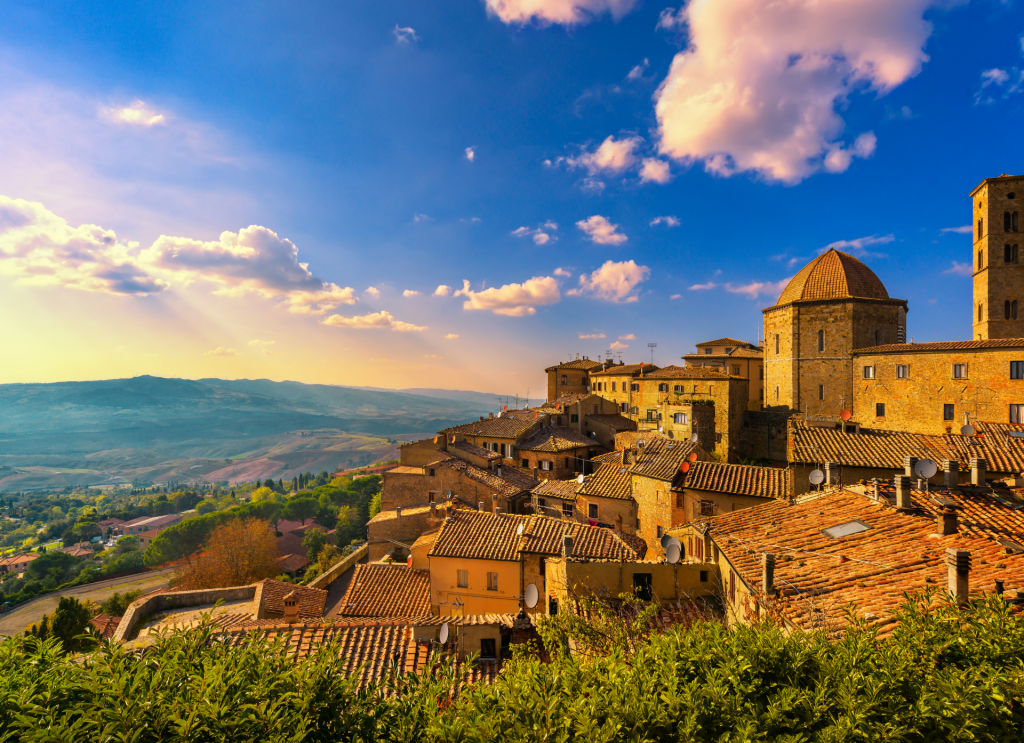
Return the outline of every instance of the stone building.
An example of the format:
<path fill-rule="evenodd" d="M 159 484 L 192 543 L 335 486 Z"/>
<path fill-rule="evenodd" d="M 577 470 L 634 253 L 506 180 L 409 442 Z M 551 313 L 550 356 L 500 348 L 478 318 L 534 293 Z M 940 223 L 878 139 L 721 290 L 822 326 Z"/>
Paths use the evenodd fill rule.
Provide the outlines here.
<path fill-rule="evenodd" d="M 627 365 L 623 364 L 609 367 L 590 373 L 592 392 L 599 395 L 615 404 L 617 411 L 623 415 L 635 417 L 639 407 L 640 380 L 646 375 L 660 368 L 650 364 L 640 363 Z"/>
<path fill-rule="evenodd" d="M 602 369 L 604 365 L 598 361 L 590 360 L 586 356 L 554 365 L 545 369 L 548 377 L 547 394 L 547 401 L 553 401 L 564 395 L 571 394 L 584 394 L 590 391 L 590 375 L 593 371 Z"/>
<path fill-rule="evenodd" d="M 764 404 L 764 376 L 763 349 L 751 343 L 731 338 L 722 338 L 696 344 L 697 353 L 682 356 L 687 367 L 701 367 L 710 368 L 735 377 L 743 377 L 748 380 L 748 393 L 747 410 L 761 410 Z"/>
<path fill-rule="evenodd" d="M 1021 205 L 1024 201 L 1024 177 L 1004 175 L 986 179 L 972 191 L 974 251 L 973 264 L 973 290 L 974 294 L 973 327 L 975 340 L 1024 338 L 1024 263 L 1021 259 L 1020 248 Z"/>

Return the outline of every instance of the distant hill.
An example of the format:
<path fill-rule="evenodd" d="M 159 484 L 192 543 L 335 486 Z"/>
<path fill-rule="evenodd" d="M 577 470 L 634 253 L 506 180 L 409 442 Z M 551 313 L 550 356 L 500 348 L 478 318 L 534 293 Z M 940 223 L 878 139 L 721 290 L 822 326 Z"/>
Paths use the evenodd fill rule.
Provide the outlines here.
<path fill-rule="evenodd" d="M 386 440 L 395 436 L 424 435 L 495 411 L 498 404 L 404 392 L 264 380 L 179 379 L 145 376 L 128 379 L 42 384 L 0 384 L 0 466 L 15 469 L 42 468 L 33 486 L 46 487 L 51 473 L 58 473 L 69 484 L 78 484 L 76 473 L 91 482 L 93 475 L 141 477 L 161 471 L 165 479 L 183 479 L 192 469 L 197 477 L 210 470 L 203 462 L 214 457 L 222 470 L 225 458 L 237 462 L 274 452 L 273 466 L 256 468 L 270 477 L 279 463 L 281 473 L 299 466 L 310 457 L 288 455 L 288 451 L 330 449 L 336 453 L 322 462 L 363 464 L 394 449 Z M 12 490 L 14 481 L 5 482 L 4 471 L 0 473 L 0 490 Z M 341 433 L 364 439 L 339 445 Z M 313 436 L 310 432 L 333 432 Z"/>
<path fill-rule="evenodd" d="M 388 392 L 399 392 L 445 399 L 459 400 L 483 404 L 493 411 L 498 409 L 500 398 L 502 406 L 507 404 L 511 407 L 515 406 L 517 399 L 515 395 L 503 395 L 495 393 L 484 393 L 472 391 L 454 390 L 431 388 L 411 388 L 392 390 L 387 388 L 369 387 L 358 387 L 352 389 L 368 390 Z M 520 406 L 537 406 L 544 402 L 544 398 L 532 398 L 528 401 L 521 396 L 518 400 Z"/>

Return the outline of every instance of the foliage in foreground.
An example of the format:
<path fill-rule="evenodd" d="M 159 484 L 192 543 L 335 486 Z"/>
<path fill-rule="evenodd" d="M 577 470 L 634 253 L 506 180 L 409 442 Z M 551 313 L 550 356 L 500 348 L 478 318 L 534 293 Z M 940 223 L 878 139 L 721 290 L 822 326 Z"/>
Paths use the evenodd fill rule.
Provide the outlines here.
<path fill-rule="evenodd" d="M 0 647 L 0 741 L 97 740 L 492 741 L 871 741 L 1020 741 L 1024 722 L 1024 623 L 993 597 L 961 610 L 919 597 L 901 609 L 902 624 L 889 639 L 878 639 L 872 629 L 859 625 L 835 642 L 818 635 L 787 634 L 765 624 L 729 631 L 715 622 L 699 622 L 635 643 L 611 644 L 603 656 L 568 654 L 561 617 L 541 631 L 552 660 L 549 664 L 520 653 L 494 685 L 457 689 L 450 665 L 433 677 L 392 676 L 374 688 L 361 690 L 342 674 L 335 647 L 325 647 L 304 662 L 290 662 L 282 647 L 259 643 L 236 650 L 208 641 L 213 629 L 166 635 L 142 657 L 108 644 L 76 661 L 31 638 L 11 640 Z"/>

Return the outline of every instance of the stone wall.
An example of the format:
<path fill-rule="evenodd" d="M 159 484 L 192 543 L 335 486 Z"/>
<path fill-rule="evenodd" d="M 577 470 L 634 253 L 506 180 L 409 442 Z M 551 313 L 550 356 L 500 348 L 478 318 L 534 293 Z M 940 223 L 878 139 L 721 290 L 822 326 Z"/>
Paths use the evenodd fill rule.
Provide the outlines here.
<path fill-rule="evenodd" d="M 588 393 L 589 373 L 583 370 L 575 369 L 554 369 L 548 372 L 547 398 L 549 402 L 554 400 L 561 396 L 569 394 L 583 394 Z"/>
<path fill-rule="evenodd" d="M 384 473 L 381 494 L 381 510 L 388 511 L 401 506 L 410 506 L 429 502 L 428 494 L 431 489 L 428 485 L 426 471 L 421 467 L 402 466 Z M 435 461 L 437 452 L 435 449 Z"/>
<path fill-rule="evenodd" d="M 853 420 L 867 427 L 931 434 L 958 432 L 964 421 L 964 413 L 968 413 L 971 419 L 1007 423 L 1010 419 L 1010 404 L 1024 404 L 1024 379 L 1010 379 L 1010 361 L 1024 361 L 1024 339 L 1020 347 L 980 349 L 959 351 L 910 351 L 880 354 L 855 354 Z M 967 379 L 953 379 L 953 364 L 967 364 Z M 897 365 L 908 365 L 908 377 L 902 380 L 897 377 Z M 864 366 L 874 367 L 874 380 L 863 379 Z M 953 405 L 952 420 L 944 420 L 944 407 L 947 403 Z M 884 416 L 877 416 L 876 403 L 885 403 Z"/>
<path fill-rule="evenodd" d="M 423 505 L 415 507 L 381 511 L 368 522 L 368 557 L 371 562 L 376 562 L 393 552 L 400 559 L 409 554 L 407 550 L 393 543 L 399 542 L 410 546 L 423 534 L 441 525 L 444 515 L 444 509 L 431 505 Z"/>
<path fill-rule="evenodd" d="M 1024 255 L 1020 252 L 1024 244 L 1024 235 L 1019 230 L 1024 224 L 1024 178 L 988 179 L 972 193 L 973 219 L 973 248 L 972 255 L 974 300 L 972 310 L 972 320 L 975 339 L 1024 338 Z M 1018 232 L 1006 231 L 1004 217 L 1006 212 L 1018 214 Z M 1005 302 L 1015 300 L 1019 303 L 1017 318 L 1006 319 Z M 1016 246 L 1017 262 L 1006 260 L 1006 246 Z M 982 230 L 979 235 L 978 221 L 982 219 Z M 979 304 L 983 315 L 978 315 Z"/>
<path fill-rule="evenodd" d="M 648 544 L 647 557 L 664 556 L 664 551 L 661 546 L 658 528 L 662 529 L 662 534 L 672 526 L 673 510 L 671 488 L 670 482 L 648 477 L 631 475 L 633 499 L 636 503 L 639 527 L 635 533 Z"/>
<path fill-rule="evenodd" d="M 438 452 L 445 450 L 445 438 L 439 435 L 422 440 L 401 445 L 399 451 L 401 465 L 409 467 L 421 467 L 429 462 L 436 461 L 439 456 Z"/>
<path fill-rule="evenodd" d="M 118 625 L 113 637 L 113 641 L 123 641 L 131 636 L 137 625 L 152 614 L 172 609 L 215 604 L 219 600 L 228 601 L 251 600 L 256 596 L 257 584 L 252 585 L 191 591 L 164 593 L 138 599 L 131 604 Z"/>
<path fill-rule="evenodd" d="M 642 561 L 616 561 L 549 558 L 547 566 L 549 595 L 564 605 L 570 597 L 597 596 L 615 597 L 634 590 L 634 574 L 650 574 L 653 597 L 659 600 L 679 600 L 716 595 L 719 579 L 716 565 L 703 563 L 683 563 L 669 564 L 664 562 Z"/>
<path fill-rule="evenodd" d="M 589 523 L 593 521 L 609 524 L 625 533 L 636 534 L 637 505 L 632 499 L 628 499 L 579 494 L 576 501 L 576 520 L 582 523 Z M 590 505 L 596 505 L 598 515 L 595 520 L 590 517 Z"/>
<path fill-rule="evenodd" d="M 787 411 L 749 411 L 745 414 L 736 450 L 741 459 L 757 457 L 767 458 L 776 461 L 787 461 L 788 423 L 793 415 Z"/>

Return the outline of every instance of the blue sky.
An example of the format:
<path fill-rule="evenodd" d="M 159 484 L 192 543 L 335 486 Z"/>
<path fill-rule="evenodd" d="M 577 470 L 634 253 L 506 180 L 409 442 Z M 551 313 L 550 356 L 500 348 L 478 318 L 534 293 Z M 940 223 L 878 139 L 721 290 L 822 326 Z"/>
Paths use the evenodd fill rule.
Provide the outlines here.
<path fill-rule="evenodd" d="M 833 243 L 867 261 L 895 296 L 910 300 L 909 334 L 919 341 L 970 338 L 970 280 L 957 265 L 970 264 L 970 235 L 952 231 L 970 223 L 969 191 L 987 176 L 1022 172 L 1024 17 L 1019 3 L 873 0 L 697 1 L 683 6 L 639 0 L 484 0 L 352 3 L 29 3 L 7 0 L 0 32 L 0 200 L 0 307 L 9 354 L 0 363 L 0 382 L 119 377 L 142 373 L 192 377 L 262 377 L 342 384 L 463 388 L 522 394 L 541 387 L 543 366 L 577 352 L 593 357 L 617 343 L 626 359 L 649 359 L 646 343 L 657 342 L 656 362 L 670 364 L 699 341 L 727 335 L 756 341 L 762 310 L 802 264 Z"/>

